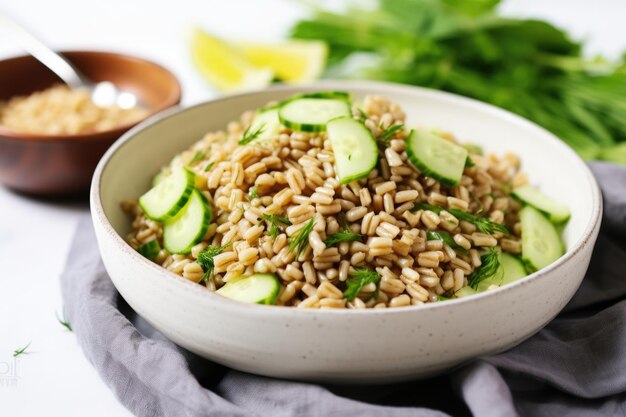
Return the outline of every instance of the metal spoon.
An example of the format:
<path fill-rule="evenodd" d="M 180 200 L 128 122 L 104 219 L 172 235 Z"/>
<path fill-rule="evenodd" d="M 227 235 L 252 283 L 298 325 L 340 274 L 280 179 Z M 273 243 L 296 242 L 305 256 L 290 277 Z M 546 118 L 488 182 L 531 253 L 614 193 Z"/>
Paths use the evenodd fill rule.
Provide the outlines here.
<path fill-rule="evenodd" d="M 10 18 L 0 12 L 0 29 L 5 29 L 8 34 L 25 50 L 56 74 L 65 84 L 72 88 L 85 88 L 89 90 L 92 101 L 97 105 L 101 107 L 108 107 L 114 105 L 124 109 L 130 109 L 139 105 L 139 99 L 132 93 L 120 90 L 111 82 L 107 81 L 95 83 L 90 80 L 70 63 L 67 59 L 55 52 Z"/>

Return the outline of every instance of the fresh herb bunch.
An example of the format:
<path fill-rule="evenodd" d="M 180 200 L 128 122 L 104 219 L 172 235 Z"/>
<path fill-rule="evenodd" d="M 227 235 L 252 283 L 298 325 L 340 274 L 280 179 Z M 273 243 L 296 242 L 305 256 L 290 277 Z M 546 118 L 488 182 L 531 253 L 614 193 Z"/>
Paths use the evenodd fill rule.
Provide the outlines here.
<path fill-rule="evenodd" d="M 350 277 L 346 282 L 346 289 L 344 292 L 344 297 L 349 301 L 353 301 L 357 296 L 362 289 L 362 288 L 371 283 L 377 284 L 381 278 L 380 274 L 376 271 L 363 268 L 354 271 L 349 273 Z"/>
<path fill-rule="evenodd" d="M 582 43 L 573 41 L 567 33 L 544 21 L 517 19 L 499 16 L 496 11 L 499 0 L 379 0 L 376 9 L 348 8 L 341 12 L 315 11 L 313 17 L 298 22 L 292 29 L 292 38 L 325 40 L 329 47 L 328 75 L 335 77 L 350 77 L 378 79 L 430 87 L 476 98 L 507 109 L 536 122 L 554 133 L 587 159 L 602 159 L 626 164 L 626 79 L 626 65 L 622 63 L 611 64 L 601 59 L 590 61 L 582 57 Z"/>

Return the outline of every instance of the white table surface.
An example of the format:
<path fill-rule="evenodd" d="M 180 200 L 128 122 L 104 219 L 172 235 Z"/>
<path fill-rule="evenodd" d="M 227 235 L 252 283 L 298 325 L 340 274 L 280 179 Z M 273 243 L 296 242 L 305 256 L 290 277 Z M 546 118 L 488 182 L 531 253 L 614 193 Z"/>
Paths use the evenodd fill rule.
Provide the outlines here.
<path fill-rule="evenodd" d="M 62 311 L 59 279 L 75 227 L 77 214 L 85 206 L 79 202 L 53 202 L 25 197 L 0 187 L 0 416 L 82 416 L 103 417 L 131 415 L 115 398 L 84 357 L 73 335 L 58 323 L 54 313 Z M 122 51 L 147 57 L 166 65 L 179 76 L 184 90 L 183 104 L 188 105 L 216 95 L 195 72 L 189 60 L 187 36 L 194 23 L 230 38 L 265 40 L 279 39 L 294 19 L 305 11 L 293 0 L 209 0 L 199 1 L 112 0 L 101 2 L 82 0 L 0 0 L 0 9 L 27 25 L 56 49 L 105 49 Z M 603 53 L 616 58 L 626 46 L 626 37 L 621 21 L 626 14 L 626 2 L 619 0 L 507 0 L 502 8 L 508 14 L 547 18 L 570 30 L 576 37 L 590 40 L 588 54 Z M 20 53 L 0 31 L 0 58 Z M 31 342 L 27 355 L 14 359 L 11 352 Z"/>

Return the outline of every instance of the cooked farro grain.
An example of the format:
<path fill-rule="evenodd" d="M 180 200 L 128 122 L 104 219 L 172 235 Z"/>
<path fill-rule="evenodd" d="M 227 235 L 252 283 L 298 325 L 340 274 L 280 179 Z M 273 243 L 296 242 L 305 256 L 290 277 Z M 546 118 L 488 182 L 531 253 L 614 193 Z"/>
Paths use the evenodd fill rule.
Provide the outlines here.
<path fill-rule="evenodd" d="M 101 107 L 92 102 L 88 90 L 84 89 L 71 89 L 64 85 L 56 85 L 45 90 L 34 93 L 28 96 L 22 96 L 14 97 L 5 102 L 0 102 L 0 126 L 19 132 L 53 135 L 79 134 L 93 132 L 99 132 L 134 123 L 147 116 L 148 111 L 140 107 L 129 109 L 123 109 L 117 106 Z"/>
<path fill-rule="evenodd" d="M 258 273 L 276 274 L 281 287 L 275 304 L 303 308 L 377 308 L 410 306 L 452 297 L 470 282 L 483 263 L 481 256 L 492 248 L 515 254 L 521 253 L 520 203 L 511 197 L 511 187 L 525 184 L 528 178 L 520 170 L 520 159 L 510 153 L 501 158 L 470 153 L 474 166 L 466 167 L 458 186 L 448 186 L 424 175 L 409 162 L 406 149 L 407 129 L 398 129 L 381 147 L 377 166 L 363 179 L 342 185 L 336 175 L 335 157 L 325 132 L 311 133 L 293 131 L 283 126 L 276 136 L 261 143 L 238 144 L 253 115 L 247 112 L 240 120 L 229 123 L 227 131 L 210 133 L 174 159 L 164 170 L 165 175 L 185 165 L 197 175 L 197 186 L 213 207 L 213 221 L 202 240 L 193 246 L 189 255 L 170 254 L 162 248 L 153 259 L 170 271 L 215 290 L 243 275 Z M 382 97 L 368 96 L 360 107 L 369 118 L 364 123 L 374 135 L 380 135 L 387 127 L 404 123 L 405 115 L 397 105 Z M 135 217 L 127 241 L 135 248 L 151 240 L 163 241 L 163 225 L 147 218 L 135 202 L 123 202 L 123 209 Z M 213 258 L 213 269 L 207 273 L 198 257 L 209 248 L 224 245 L 224 250 Z M 476 216 L 507 228 L 512 234 L 488 233 L 468 216 Z M 426 231 L 445 234 L 450 240 L 429 240 Z M 301 253 L 294 253 L 294 242 L 303 238 Z M 370 281 L 356 282 L 357 277 L 367 276 Z M 445 134 L 446 140 L 455 141 L 451 135 Z M 350 288 L 357 291 L 350 296 Z"/>

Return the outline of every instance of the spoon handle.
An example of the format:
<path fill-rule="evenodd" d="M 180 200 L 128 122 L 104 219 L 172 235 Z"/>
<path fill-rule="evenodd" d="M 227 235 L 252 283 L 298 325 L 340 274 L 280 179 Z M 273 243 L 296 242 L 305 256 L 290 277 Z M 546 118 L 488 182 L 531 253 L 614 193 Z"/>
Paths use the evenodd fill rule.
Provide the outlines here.
<path fill-rule="evenodd" d="M 25 50 L 56 74 L 64 83 L 73 88 L 83 87 L 87 85 L 85 79 L 77 69 L 66 59 L 59 54 L 55 52 L 14 21 L 4 14 L 0 13 L 0 29 L 4 28 L 11 37 Z"/>

